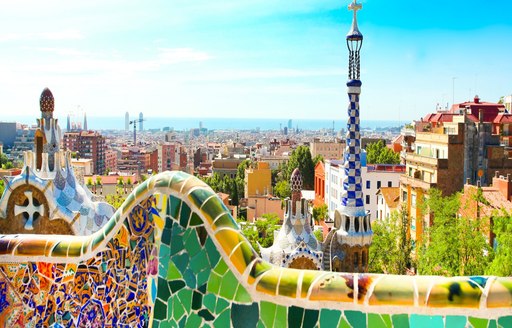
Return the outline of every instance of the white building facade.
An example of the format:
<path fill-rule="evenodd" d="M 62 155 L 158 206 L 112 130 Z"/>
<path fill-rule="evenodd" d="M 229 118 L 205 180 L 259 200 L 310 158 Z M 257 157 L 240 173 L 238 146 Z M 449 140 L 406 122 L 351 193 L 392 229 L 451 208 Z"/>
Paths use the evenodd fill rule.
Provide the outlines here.
<path fill-rule="evenodd" d="M 405 165 L 379 164 L 366 164 L 366 159 L 364 155 L 361 168 L 362 188 L 364 199 L 364 205 L 366 210 L 370 212 L 372 222 L 378 218 L 378 211 L 377 192 L 382 187 L 399 187 L 399 183 L 400 175 L 405 173 Z M 333 219 L 335 210 L 340 208 L 341 204 L 341 191 L 343 187 L 341 182 L 344 176 L 343 164 L 343 160 L 325 160 L 325 202 L 328 208 L 329 219 Z"/>

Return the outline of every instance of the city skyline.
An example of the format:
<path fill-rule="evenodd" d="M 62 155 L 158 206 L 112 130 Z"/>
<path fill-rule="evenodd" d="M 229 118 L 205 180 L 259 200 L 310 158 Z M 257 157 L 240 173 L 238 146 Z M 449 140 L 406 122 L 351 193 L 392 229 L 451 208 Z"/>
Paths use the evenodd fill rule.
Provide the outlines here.
<path fill-rule="evenodd" d="M 16 113 L 22 116 L 33 116 L 41 89 L 48 86 L 57 98 L 56 111 L 62 118 L 79 105 L 89 116 L 123 116 L 126 111 L 135 114 L 142 111 L 146 117 L 266 117 L 299 119 L 318 118 L 344 121 L 346 104 L 347 56 L 345 36 L 352 19 L 345 14 L 349 0 L 337 1 L 272 2 L 268 1 L 228 1 L 220 4 L 203 1 L 160 3 L 149 6 L 137 2 L 37 3 L 24 4 L 0 2 L 0 44 L 3 61 L 0 65 L 0 105 L 4 114 Z M 477 93 L 483 101 L 495 102 L 502 96 L 512 93 L 512 88 L 506 78 L 512 67 L 506 56 L 511 47 L 503 41 L 512 31 L 512 25 L 506 16 L 512 5 L 507 3 L 494 7 L 481 5 L 475 1 L 440 3 L 409 3 L 405 6 L 373 1 L 362 1 L 365 13 L 359 18 L 360 28 L 365 36 L 365 51 L 362 56 L 363 97 L 361 101 L 361 119 L 411 121 L 435 110 L 437 104 L 444 106 L 470 99 Z"/>

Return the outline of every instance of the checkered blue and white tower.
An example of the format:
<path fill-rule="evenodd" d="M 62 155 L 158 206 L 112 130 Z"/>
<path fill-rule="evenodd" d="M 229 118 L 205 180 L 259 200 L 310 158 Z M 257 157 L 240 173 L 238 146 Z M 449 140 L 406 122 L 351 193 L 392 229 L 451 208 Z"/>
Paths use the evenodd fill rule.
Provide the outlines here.
<path fill-rule="evenodd" d="M 362 45 L 363 37 L 362 33 L 359 31 L 357 23 L 357 11 L 362 9 L 362 5 L 355 0 L 349 6 L 349 10 L 353 10 L 354 14 L 351 28 L 346 37 L 347 44 L 349 51 L 349 80 L 347 83 L 349 100 L 347 129 L 346 140 L 346 147 L 344 155 L 344 170 L 343 187 L 341 195 L 341 200 L 342 206 L 341 210 L 342 214 L 349 216 L 365 216 L 366 212 L 364 206 L 362 189 L 361 170 L 360 126 L 359 109 L 359 98 L 362 84 L 360 80 L 360 50 Z"/>

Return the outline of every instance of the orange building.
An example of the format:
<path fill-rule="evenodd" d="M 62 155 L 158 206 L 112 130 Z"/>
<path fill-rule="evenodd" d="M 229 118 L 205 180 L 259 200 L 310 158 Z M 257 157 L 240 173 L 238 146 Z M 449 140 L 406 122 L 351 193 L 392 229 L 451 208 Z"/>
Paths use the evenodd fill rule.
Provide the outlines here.
<path fill-rule="evenodd" d="M 314 203 L 313 201 L 314 206 L 319 206 L 323 204 L 325 204 L 325 167 L 323 162 L 319 161 L 315 167 L 314 190 L 315 196 Z"/>

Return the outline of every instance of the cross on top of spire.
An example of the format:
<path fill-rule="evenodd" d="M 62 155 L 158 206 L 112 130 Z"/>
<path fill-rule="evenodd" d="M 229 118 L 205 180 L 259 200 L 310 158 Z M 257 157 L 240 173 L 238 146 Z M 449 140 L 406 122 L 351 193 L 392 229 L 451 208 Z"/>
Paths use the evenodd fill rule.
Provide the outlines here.
<path fill-rule="evenodd" d="M 349 10 L 353 10 L 354 11 L 354 15 L 356 15 L 357 11 L 362 9 L 362 4 L 358 4 L 357 1 L 358 0 L 354 0 L 348 7 Z"/>
<path fill-rule="evenodd" d="M 347 35 L 347 40 L 357 41 L 358 40 L 362 40 L 363 38 L 362 33 L 359 31 L 357 21 L 357 11 L 362 9 L 362 4 L 358 3 L 357 4 L 357 0 L 353 0 L 353 2 L 349 4 L 348 9 L 354 11 L 352 25 L 350 30 L 348 34 Z"/>

